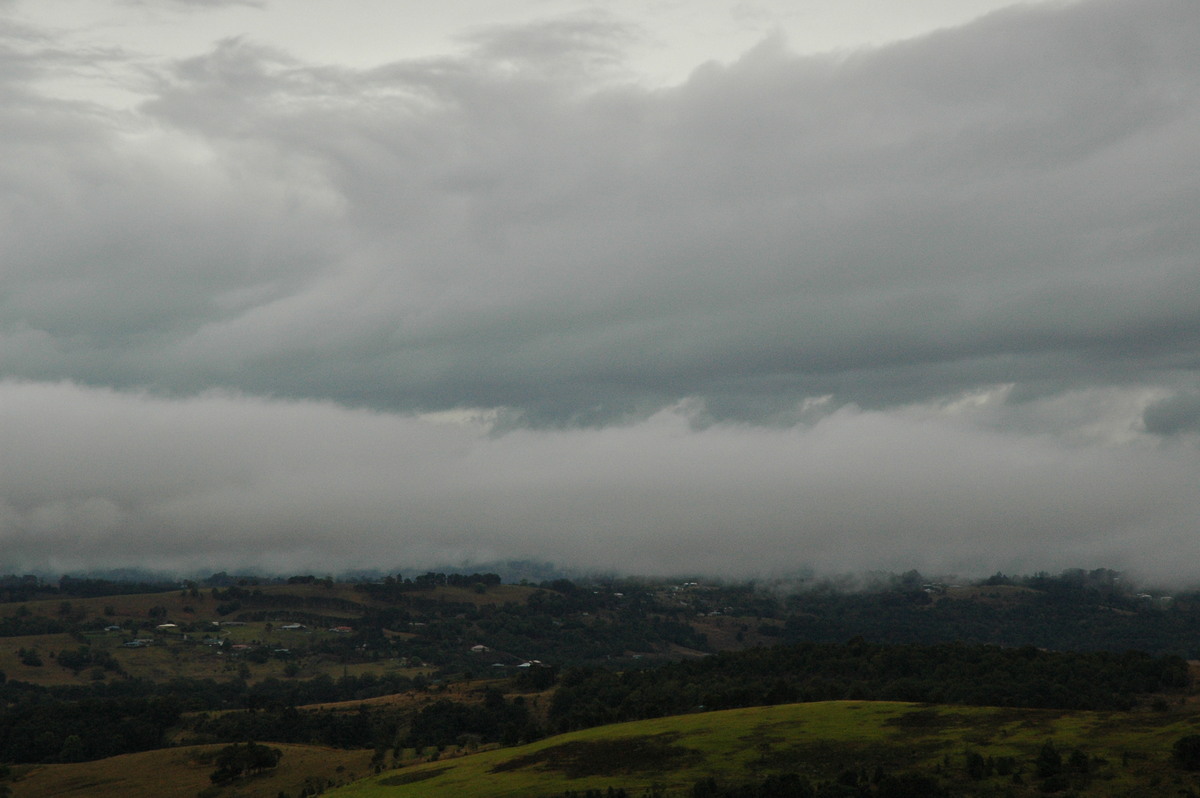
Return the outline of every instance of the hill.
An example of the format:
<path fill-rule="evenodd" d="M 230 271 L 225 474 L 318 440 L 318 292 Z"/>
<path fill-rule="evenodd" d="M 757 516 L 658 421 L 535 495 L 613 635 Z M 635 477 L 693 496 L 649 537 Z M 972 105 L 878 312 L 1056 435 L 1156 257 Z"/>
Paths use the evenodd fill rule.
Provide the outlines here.
<path fill-rule="evenodd" d="M 709 798 L 724 796 L 739 783 L 793 774 L 818 786 L 840 778 L 857 795 L 883 796 L 877 775 L 954 782 L 966 765 L 999 795 L 1032 786 L 1029 752 L 972 754 L 963 746 L 977 706 L 1042 708 L 1066 719 L 1065 710 L 1123 712 L 1129 723 L 1171 724 L 1192 683 L 1182 652 L 1194 650 L 1200 623 L 1200 594 L 1141 594 L 1111 572 L 1065 572 L 1062 577 L 994 578 L 974 586 L 926 582 L 913 572 L 866 591 L 847 592 L 811 585 L 794 594 L 760 585 L 628 580 L 503 585 L 495 574 L 435 574 L 343 584 L 310 576 L 260 581 L 215 575 L 213 583 L 135 584 L 64 578 L 54 585 L 29 577 L 0 577 L 0 667 L 0 760 L 20 782 L 19 796 L 46 774 L 61 774 L 67 793 L 81 784 L 131 795 L 131 784 L 191 784 L 208 793 L 203 746 L 251 740 L 295 751 L 285 764 L 293 783 L 268 794 L 297 798 L 301 766 L 314 762 L 307 794 L 330 783 L 325 763 L 365 754 L 372 769 L 537 740 L 550 733 L 693 712 L 795 703 L 858 701 L 855 718 L 873 716 L 866 701 L 925 702 L 930 710 L 893 723 L 911 739 L 952 717 L 962 719 L 958 749 L 939 742 L 940 760 L 861 761 L 862 743 L 829 736 L 818 759 L 802 746 L 791 755 L 797 765 L 703 770 L 691 754 L 675 762 L 679 742 L 645 732 L 651 743 L 565 749 L 488 775 L 550 772 L 560 765 L 609 758 L 627 769 L 600 774 L 615 788 L 652 786 L 652 769 L 625 771 L 666 751 L 668 769 Z M 1120 771 L 1110 755 L 1073 744 L 1069 729 L 1055 743 L 1060 783 L 1123 784 L 1141 761 L 1158 763 L 1134 779 L 1187 780 L 1165 764 L 1172 740 L 1157 740 L 1153 760 L 1138 760 L 1137 746 L 1119 749 Z M 414 768 L 387 772 L 398 789 L 428 770 Z M 569 775 L 559 791 L 597 789 Z M 343 754 L 310 757 L 315 746 L 339 746 Z M 346 765 L 333 782 L 367 771 Z M 1052 726 L 1013 709 L 1032 728 Z M 1135 639 L 1153 654 L 1125 650 Z M 849 761 L 844 773 L 825 766 Z"/>
<path fill-rule="evenodd" d="M 841 701 L 707 712 L 599 727 L 548 738 L 533 744 L 420 764 L 386 772 L 327 793 L 332 798 L 553 798 L 573 793 L 679 796 L 732 794 L 731 787 L 764 783 L 790 773 L 822 795 L 903 795 L 906 783 L 921 796 L 935 796 L 943 789 L 956 796 L 1030 796 L 1071 790 L 1077 796 L 1157 796 L 1186 794 L 1197 787 L 1197 778 L 1170 763 L 1174 741 L 1196 732 L 1200 717 L 1191 709 L 1136 713 L 1074 712 L 877 702 Z"/>
<path fill-rule="evenodd" d="M 272 745 L 284 753 L 277 767 L 224 788 L 212 786 L 209 776 L 214 771 L 213 757 L 223 746 L 214 745 L 171 748 L 126 755 L 85 763 L 29 766 L 14 768 L 13 793 L 21 798 L 188 798 L 237 795 L 241 798 L 276 798 L 281 794 L 298 796 L 307 788 L 313 790 L 350 781 L 370 771 L 371 752 L 296 745 Z"/>

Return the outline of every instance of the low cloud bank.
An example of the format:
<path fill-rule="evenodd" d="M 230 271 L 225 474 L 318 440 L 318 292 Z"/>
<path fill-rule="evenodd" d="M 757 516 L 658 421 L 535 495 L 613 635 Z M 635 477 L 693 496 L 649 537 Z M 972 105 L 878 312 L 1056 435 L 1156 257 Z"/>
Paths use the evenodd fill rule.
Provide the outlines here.
<path fill-rule="evenodd" d="M 646 573 L 774 574 L 808 566 L 824 572 L 879 568 L 978 573 L 1082 567 L 1117 567 L 1161 578 L 1185 577 L 1200 548 L 1194 525 L 1200 505 L 1193 481 L 1200 459 L 1194 440 L 1156 438 L 1138 430 L 1138 417 L 1153 396 L 1105 394 L 1019 404 L 1002 390 L 882 413 L 846 407 L 786 429 L 737 424 L 696 425 L 698 409 L 682 404 L 634 424 L 597 430 L 516 430 L 498 435 L 480 420 L 390 415 L 313 402 L 281 402 L 220 393 L 178 400 L 56 383 L 0 382 L 0 541 L 7 570 L 132 566 L 173 569 L 254 567 L 280 573 L 362 567 L 400 569 L 532 557 L 569 566 Z M 1062 427 L 1065 404 L 1083 409 L 1073 434 L 1047 434 L 1040 426 Z M 1096 426 L 1100 406 L 1112 415 L 1108 426 Z"/>

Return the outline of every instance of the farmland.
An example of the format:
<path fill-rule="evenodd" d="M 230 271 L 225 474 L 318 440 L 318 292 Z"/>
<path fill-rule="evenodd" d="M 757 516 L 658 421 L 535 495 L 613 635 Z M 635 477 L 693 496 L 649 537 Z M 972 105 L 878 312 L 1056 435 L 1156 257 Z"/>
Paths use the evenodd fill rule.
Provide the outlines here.
<path fill-rule="evenodd" d="M 815 789 L 853 780 L 863 796 L 885 789 L 878 777 L 926 779 L 965 795 L 1020 795 L 1071 789 L 1081 794 L 1154 794 L 1155 784 L 1190 790 L 1189 774 L 1169 761 L 1173 744 L 1196 728 L 1189 666 L 1175 651 L 1193 651 L 1198 639 L 1168 632 L 1196 625 L 1200 603 L 1191 594 L 1151 600 L 1129 593 L 1105 572 L 959 586 L 923 584 L 910 574 L 859 593 L 814 586 L 793 594 L 749 585 L 646 580 L 504 584 L 494 575 L 435 574 L 352 583 L 306 576 L 281 579 L 233 578 L 139 586 L 64 578 L 59 584 L 0 577 L 0 632 L 2 787 L 21 795 L 133 794 L 134 782 L 160 794 L 310 796 L 331 788 L 432 795 L 444 785 L 464 796 L 476 780 L 513 794 L 584 795 L 590 790 L 704 792 L 716 798 L 766 779 L 802 779 Z M 245 740 L 277 748 L 279 763 L 213 783 L 216 758 Z M 1067 628 L 1091 618 L 1089 645 L 1058 652 L 1030 644 L 1043 634 Z M 1049 742 L 1060 762 L 1060 773 L 1040 777 L 1036 759 Z M 1132 635 L 1164 641 L 1149 653 L 1126 651 L 1122 643 Z M 985 639 L 962 630 L 988 629 Z"/>

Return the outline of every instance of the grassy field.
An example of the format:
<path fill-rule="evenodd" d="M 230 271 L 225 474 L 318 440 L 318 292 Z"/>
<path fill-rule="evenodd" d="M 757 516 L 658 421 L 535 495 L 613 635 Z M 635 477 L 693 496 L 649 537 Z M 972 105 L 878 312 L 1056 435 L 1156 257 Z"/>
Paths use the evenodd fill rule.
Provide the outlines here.
<path fill-rule="evenodd" d="M 1034 767 L 1041 747 L 1050 740 L 1066 760 L 1076 748 L 1088 759 L 1090 775 L 1072 778 L 1075 795 L 1135 798 L 1179 794 L 1200 781 L 1170 764 L 1171 745 L 1180 737 L 1200 731 L 1200 717 L 1190 707 L 1165 712 L 1093 713 L 936 706 L 883 702 L 830 702 L 714 712 L 608 726 L 551 738 L 530 745 L 425 763 L 394 770 L 327 793 L 335 798 L 529 798 L 621 786 L 635 796 L 656 783 L 670 795 L 689 795 L 694 782 L 710 776 L 727 785 L 759 780 L 772 773 L 797 772 L 816 782 L 833 779 L 845 769 L 873 771 L 878 765 L 891 773 L 914 771 L 935 775 L 957 795 L 1044 795 Z M 1013 757 L 1016 773 L 970 780 L 965 766 L 968 751 L 990 758 Z"/>
<path fill-rule="evenodd" d="M 1181 771 L 1170 762 L 1171 745 L 1181 737 L 1200 732 L 1200 716 L 1193 707 L 1178 707 L 1164 712 L 1092 713 L 921 705 L 889 702 L 829 702 L 711 712 L 608 726 L 550 738 L 526 746 L 448 757 L 369 775 L 371 752 L 277 744 L 284 755 L 277 769 L 218 788 L 210 784 L 214 755 L 223 745 L 177 747 L 79 764 L 14 766 L 11 787 L 20 798 L 184 796 L 188 798 L 275 798 L 281 793 L 297 797 L 305 787 L 329 788 L 331 798 L 544 798 L 591 789 L 624 788 L 635 797 L 656 784 L 662 796 L 688 796 L 695 781 L 709 776 L 726 785 L 757 781 L 772 773 L 796 772 L 815 782 L 831 780 L 846 769 L 870 773 L 878 766 L 890 773 L 917 772 L 933 774 L 957 796 L 1033 796 L 1047 794 L 1034 770 L 1040 748 L 1050 740 L 1066 759 L 1076 749 L 1089 759 L 1090 776 L 1073 778 L 1066 795 L 1140 798 L 1181 795 L 1200 786 L 1200 776 Z M 970 780 L 966 766 L 968 751 L 993 759 L 1012 757 L 1015 773 Z"/>
<path fill-rule="evenodd" d="M 529 746 L 462 755 L 445 751 L 437 762 L 413 762 L 413 751 L 402 756 L 406 766 L 368 777 L 371 751 L 338 751 L 280 744 L 286 755 L 277 770 L 219 790 L 208 782 L 214 746 L 177 747 L 82 764 L 15 767 L 16 796 L 193 796 L 212 797 L 299 795 L 304 787 L 342 785 L 329 794 L 349 798 L 545 796 L 622 786 L 633 797 L 658 784 L 666 795 L 689 796 L 696 780 L 711 777 L 726 785 L 758 781 L 771 774 L 796 772 L 817 783 L 834 779 L 844 770 L 932 773 L 956 795 L 1022 798 L 1047 793 L 1035 767 L 1040 748 L 1050 740 L 1066 759 L 1077 751 L 1085 764 L 1061 793 L 1082 796 L 1175 796 L 1200 787 L 1197 777 L 1175 768 L 1168 759 L 1174 741 L 1200 731 L 1200 705 L 1176 705 L 1164 711 L 1092 713 L 917 705 L 879 702 L 833 702 L 705 713 L 606 727 L 544 740 Z M 212 624 L 237 619 L 237 612 L 218 615 L 211 591 L 174 590 L 166 593 L 0 604 L 0 614 L 49 617 L 76 623 L 101 619 L 124 629 L 0 638 L 0 668 L 9 678 L 48 686 L 136 676 L 158 681 L 179 677 L 258 680 L 284 676 L 287 665 L 295 678 L 430 673 L 428 668 L 412 668 L 403 647 L 390 658 L 368 663 L 346 663 L 326 650 L 298 656 L 276 652 L 339 635 L 323 627 L 344 618 L 350 627 L 374 600 L 347 585 L 300 584 L 262 587 L 263 595 L 278 593 L 313 601 L 292 604 L 313 613 L 303 630 L 283 630 L 284 620 Z M 424 691 L 327 706 L 353 712 L 363 703 L 413 709 L 446 697 L 474 701 L 479 683 L 451 684 Z M 526 601 L 534 589 L 520 586 L 492 586 L 484 593 L 447 586 L 416 594 L 423 602 L 498 603 Z M 720 647 L 736 648 L 766 640 L 737 617 L 705 616 L 701 629 Z M 110 653 L 120 665 L 119 673 L 88 666 L 76 674 L 58 663 L 57 656 L 85 644 Z M 968 778 L 967 755 L 1009 760 L 1002 773 L 992 769 L 980 779 Z M 1025 589 L 997 586 L 977 600 L 1020 601 Z M 534 716 L 544 721 L 550 695 L 526 696 Z M 236 644 L 260 646 L 270 652 L 265 662 L 253 662 Z M 144 648 L 126 648 L 123 644 L 134 636 L 155 641 Z M 247 611 L 273 606 L 261 597 L 245 601 Z M 204 641 L 215 636 L 232 644 L 224 652 Z M 42 665 L 28 664 L 30 649 L 37 649 Z M 181 733 L 172 738 L 179 744 L 200 741 Z M 679 658 L 699 653 L 676 647 Z M 175 628 L 156 629 L 161 621 L 179 624 Z M 393 633 L 401 642 L 413 636 L 403 631 Z"/>
<path fill-rule="evenodd" d="M 15 767 L 16 778 L 12 783 L 13 794 L 22 798 L 72 798 L 195 798 L 199 796 L 253 798 L 276 798 L 282 792 L 296 797 L 307 784 L 343 784 L 369 772 L 371 751 L 349 751 L 308 746 L 272 744 L 284 753 L 276 769 L 218 788 L 212 786 L 209 775 L 215 769 L 211 758 L 224 746 L 216 745 L 176 748 L 133 754 L 87 763 Z"/>
<path fill-rule="evenodd" d="M 64 633 L 0 638 L 0 668 L 9 678 L 41 685 L 85 684 L 96 679 L 122 678 L 112 672 L 86 668 L 77 674 L 56 664 L 56 653 L 87 645 L 110 652 L 127 676 L 160 681 L 178 677 L 228 679 L 240 676 L 250 682 L 284 677 L 288 660 L 275 657 L 259 663 L 202 644 L 203 638 L 219 638 L 233 644 L 262 646 L 271 649 L 302 648 L 311 643 L 337 634 L 307 623 L 305 630 L 283 630 L 286 621 L 228 624 L 238 613 L 221 616 L 216 610 L 219 603 L 208 590 L 174 590 L 169 592 L 85 598 L 56 599 L 0 604 L 0 617 L 23 615 L 79 624 L 95 620 L 113 626 L 145 625 L 139 631 L 87 631 L 80 639 Z M 256 587 L 263 595 L 352 602 L 361 609 L 318 607 L 312 611 L 353 627 L 368 607 L 383 606 L 349 584 L 297 584 Z M 307 679 L 323 674 L 333 677 L 397 671 L 410 676 L 430 671 L 395 661 L 345 665 L 339 659 L 310 656 L 300 661 L 296 678 Z M 535 589 L 516 585 L 496 585 L 481 593 L 458 587 L 442 587 L 413 594 L 419 599 L 481 605 L 525 602 Z M 42 665 L 23 664 L 20 650 L 37 650 Z M 155 645 L 133 649 L 122 646 L 135 637 L 154 640 Z M 267 606 L 247 599 L 245 610 Z M 156 625 L 169 622 L 179 627 L 160 631 Z M 392 638 L 406 639 L 405 633 L 391 633 Z M 288 608 L 273 608 L 286 617 Z"/>
<path fill-rule="evenodd" d="M 285 678 L 284 668 L 288 661 L 274 658 L 262 663 L 248 661 L 201 644 L 194 635 L 186 641 L 181 634 L 155 634 L 144 630 L 138 636 L 155 639 L 156 645 L 132 649 L 122 647 L 132 636 L 129 632 L 86 633 L 87 645 L 110 652 L 127 676 L 163 681 L 179 677 L 225 680 L 244 675 L 250 683 L 269 678 Z M 85 684 L 97 677 L 107 680 L 120 677 L 110 672 L 93 674 L 94 668 L 85 668 L 79 674 L 57 664 L 57 652 L 78 649 L 83 643 L 66 633 L 0 638 L 0 668 L 9 678 L 41 685 Z M 331 676 L 398 673 L 411 677 L 419 673 L 430 673 L 429 668 L 411 668 L 393 660 L 345 665 L 334 657 L 308 656 L 301 662 L 296 678 L 305 679 L 324 674 Z M 264 623 L 250 623 L 243 626 L 225 630 L 220 634 L 235 643 L 259 643 L 274 648 L 288 648 L 302 632 L 266 631 Z M 19 653 L 22 648 L 38 651 L 42 664 L 38 666 L 22 664 Z M 310 636 L 329 635 L 324 630 L 316 630 Z"/>
<path fill-rule="evenodd" d="M 220 602 L 212 598 L 210 589 L 198 589 L 194 595 L 187 589 L 156 593 L 119 595 L 91 598 L 54 598 L 34 601 L 0 604 L 0 617 L 13 615 L 19 606 L 33 616 L 81 620 L 102 617 L 118 624 L 127 619 L 148 619 L 153 609 L 160 608 L 165 611 L 164 619 L 182 623 L 198 620 L 220 620 L 215 609 Z M 491 585 L 481 594 L 468 588 L 444 586 L 408 594 L 415 598 L 477 605 L 524 603 L 537 588 L 515 585 Z M 335 583 L 327 587 L 321 584 L 279 584 L 244 588 L 259 591 L 266 596 L 287 596 L 320 599 L 337 599 L 368 607 L 385 605 L 373 600 L 350 583 Z M 354 618 L 355 612 L 323 608 L 321 614 Z"/>
<path fill-rule="evenodd" d="M 82 683 L 85 677 L 76 677 L 71 670 L 60 667 L 49 657 L 49 653 L 79 647 L 80 643 L 67 634 L 32 635 L 12 638 L 0 638 L 0 670 L 10 679 L 45 685 L 73 684 Z M 41 666 L 33 666 L 22 663 L 19 653 L 21 649 L 36 650 L 42 662 Z"/>

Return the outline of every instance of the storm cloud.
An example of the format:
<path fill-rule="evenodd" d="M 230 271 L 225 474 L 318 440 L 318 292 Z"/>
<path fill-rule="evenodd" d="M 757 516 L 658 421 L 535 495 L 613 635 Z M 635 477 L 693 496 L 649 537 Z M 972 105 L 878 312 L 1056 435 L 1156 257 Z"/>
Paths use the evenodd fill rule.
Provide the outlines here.
<path fill-rule="evenodd" d="M 1188 0 L 1093 0 L 1007 7 L 971 22 L 872 47 L 813 54 L 791 51 L 785 35 L 769 35 L 735 61 L 702 63 L 682 82 L 652 86 L 634 77 L 624 55 L 649 37 L 635 19 L 586 12 L 469 29 L 454 52 L 363 67 L 312 60 L 251 37 L 231 34 L 202 51 L 155 59 L 123 47 L 67 48 L 61 30 L 0 17 L 0 365 L 4 444 L 0 524 L 6 558 L 16 565 L 105 561 L 312 567 L 313 563 L 432 562 L 539 556 L 590 566 L 749 572 L 783 566 L 1007 569 L 1110 565 L 1173 573 L 1194 527 L 1200 300 L 1200 17 Z M 187 17 L 231 4 L 187 2 Z"/>

